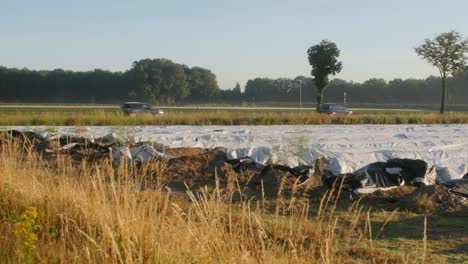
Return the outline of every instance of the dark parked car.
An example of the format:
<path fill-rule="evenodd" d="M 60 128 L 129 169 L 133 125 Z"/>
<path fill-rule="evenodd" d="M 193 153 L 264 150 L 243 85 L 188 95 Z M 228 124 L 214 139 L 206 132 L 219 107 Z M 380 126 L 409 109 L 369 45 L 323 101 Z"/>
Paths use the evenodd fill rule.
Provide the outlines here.
<path fill-rule="evenodd" d="M 126 103 L 122 103 L 120 108 L 123 114 L 130 114 L 143 113 L 160 114 L 164 114 L 164 111 L 159 109 L 155 109 L 152 105 L 140 102 L 124 102 Z"/>
<path fill-rule="evenodd" d="M 326 103 L 322 104 L 318 111 L 319 113 L 332 114 L 352 114 L 352 111 L 341 105 L 340 105 L 333 103 Z"/>

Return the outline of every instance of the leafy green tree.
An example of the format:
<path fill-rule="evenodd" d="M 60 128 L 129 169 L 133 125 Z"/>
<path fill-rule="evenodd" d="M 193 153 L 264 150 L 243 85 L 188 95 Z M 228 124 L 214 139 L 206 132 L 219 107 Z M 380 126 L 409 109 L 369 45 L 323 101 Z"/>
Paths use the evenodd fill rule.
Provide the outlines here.
<path fill-rule="evenodd" d="M 446 81 L 449 76 L 454 76 L 463 71 L 467 57 L 465 55 L 468 51 L 468 40 L 462 41 L 462 37 L 458 32 L 450 31 L 436 36 L 433 40 L 429 39 L 425 39 L 425 43 L 415 49 L 415 52 L 437 68 L 440 74 L 442 83 L 442 91 L 440 113 L 444 113 L 445 108 L 446 88 Z"/>
<path fill-rule="evenodd" d="M 337 48 L 336 44 L 328 40 L 323 40 L 317 45 L 312 46 L 307 50 L 309 63 L 312 67 L 311 75 L 314 77 L 314 81 L 316 85 L 317 89 L 317 111 L 322 103 L 323 99 L 323 94 L 325 90 L 329 83 L 329 74 L 334 75 L 338 73 L 342 70 L 342 63 L 337 60 L 340 54 L 340 50 Z"/>
<path fill-rule="evenodd" d="M 240 84 L 237 82 L 234 88 L 221 90 L 217 96 L 217 98 L 220 102 L 225 103 L 236 104 L 240 104 L 242 101 L 242 93 Z"/>
<path fill-rule="evenodd" d="M 236 84 L 234 88 L 233 87 L 233 91 L 234 91 L 240 95 L 241 93 L 241 87 L 239 83 L 240 82 L 236 82 Z"/>
<path fill-rule="evenodd" d="M 246 100 L 250 102 L 273 101 L 277 94 L 277 86 L 274 79 L 267 78 L 255 78 L 255 79 L 247 81 L 244 94 Z"/>
<path fill-rule="evenodd" d="M 220 90 L 216 79 L 216 75 L 209 70 L 199 67 L 194 67 L 190 69 L 186 69 L 186 74 L 188 71 L 188 81 L 190 93 L 189 99 L 193 101 L 205 101 L 215 97 L 219 94 Z"/>
<path fill-rule="evenodd" d="M 189 95 L 188 83 L 186 74 L 182 65 L 173 62 L 167 59 L 145 59 L 135 62 L 134 63 L 131 72 L 133 79 L 136 84 L 136 90 L 137 98 L 152 103 L 164 103 L 171 104 L 183 99 Z"/>
<path fill-rule="evenodd" d="M 237 81 L 236 84 L 234 88 L 233 88 L 231 93 L 231 97 L 234 102 L 241 102 L 242 100 L 242 96 L 241 87 L 239 83 Z"/>

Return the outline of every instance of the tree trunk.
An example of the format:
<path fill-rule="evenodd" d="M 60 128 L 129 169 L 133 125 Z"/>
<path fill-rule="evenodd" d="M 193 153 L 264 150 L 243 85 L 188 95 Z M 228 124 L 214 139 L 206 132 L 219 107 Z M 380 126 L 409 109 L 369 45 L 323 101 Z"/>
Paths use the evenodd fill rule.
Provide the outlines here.
<path fill-rule="evenodd" d="M 445 109 L 445 105 L 446 89 L 446 78 L 444 75 L 441 80 L 442 80 L 442 93 L 441 100 L 440 113 L 443 114 Z"/>
<path fill-rule="evenodd" d="M 316 99 L 317 103 L 316 110 L 319 111 L 321 105 L 323 100 L 323 90 L 319 91 L 317 93 Z"/>
<path fill-rule="evenodd" d="M 318 111 L 323 101 L 323 95 L 326 88 L 329 83 L 328 78 L 327 76 L 323 76 L 319 77 L 315 77 L 315 82 L 317 89 L 317 97 L 316 95 L 317 102 L 317 106 L 316 110 Z"/>

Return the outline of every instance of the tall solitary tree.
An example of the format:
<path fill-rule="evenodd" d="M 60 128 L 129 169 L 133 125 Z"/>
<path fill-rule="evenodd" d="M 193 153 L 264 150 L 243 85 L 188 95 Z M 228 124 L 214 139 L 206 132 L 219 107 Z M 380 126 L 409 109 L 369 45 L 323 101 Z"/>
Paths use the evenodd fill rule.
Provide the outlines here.
<path fill-rule="evenodd" d="M 433 65 L 438 68 L 441 77 L 442 85 L 442 91 L 440 113 L 444 113 L 445 108 L 446 88 L 446 79 L 450 76 L 454 76 L 463 71 L 467 56 L 464 54 L 468 52 L 468 40 L 462 41 L 461 35 L 457 32 L 451 31 L 436 36 L 433 40 L 429 39 L 425 39 L 425 43 L 419 47 L 415 48 L 415 52 Z"/>
<path fill-rule="evenodd" d="M 342 63 L 337 60 L 340 54 L 340 50 L 337 48 L 336 44 L 328 40 L 323 40 L 317 45 L 312 46 L 307 50 L 309 63 L 312 67 L 311 75 L 314 77 L 314 81 L 316 85 L 317 89 L 317 111 L 322 103 L 323 99 L 323 94 L 325 90 L 329 83 L 328 75 L 334 75 L 338 73 L 342 70 Z"/>

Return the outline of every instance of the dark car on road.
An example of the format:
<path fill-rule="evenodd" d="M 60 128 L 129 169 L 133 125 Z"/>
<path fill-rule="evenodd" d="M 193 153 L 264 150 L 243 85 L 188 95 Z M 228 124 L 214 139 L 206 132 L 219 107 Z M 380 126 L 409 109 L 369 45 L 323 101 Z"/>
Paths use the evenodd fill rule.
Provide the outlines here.
<path fill-rule="evenodd" d="M 129 115 L 130 114 L 142 113 L 159 114 L 164 114 L 164 111 L 160 109 L 155 109 L 152 105 L 140 102 L 126 102 L 122 103 L 120 108 L 123 114 Z"/>
<path fill-rule="evenodd" d="M 352 111 L 341 105 L 333 103 L 325 103 L 321 105 L 318 111 L 319 113 L 330 114 L 352 114 Z"/>

